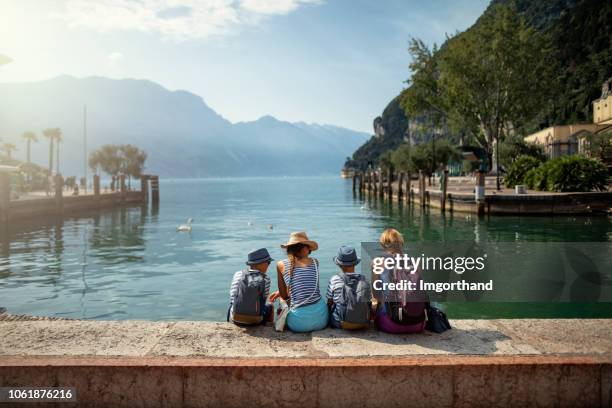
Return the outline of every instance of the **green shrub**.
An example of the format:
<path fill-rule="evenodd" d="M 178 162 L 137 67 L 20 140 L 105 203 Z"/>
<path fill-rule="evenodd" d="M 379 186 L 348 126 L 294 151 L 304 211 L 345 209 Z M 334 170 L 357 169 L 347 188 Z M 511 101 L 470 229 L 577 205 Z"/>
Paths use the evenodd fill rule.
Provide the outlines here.
<path fill-rule="evenodd" d="M 524 177 L 524 182 L 528 187 L 530 189 L 541 191 L 545 191 L 547 188 L 546 179 L 547 181 L 547 174 L 548 166 L 545 164 L 541 164 L 539 167 L 533 168 L 526 173 Z"/>
<path fill-rule="evenodd" d="M 542 167 L 546 167 L 546 187 L 548 191 L 558 191 L 562 192 L 573 191 L 577 191 L 584 192 L 596 190 L 603 191 L 607 189 L 607 169 L 600 161 L 577 155 L 571 156 L 565 156 L 548 162 Z"/>
<path fill-rule="evenodd" d="M 537 168 L 542 162 L 537 158 L 530 156 L 520 156 L 513 162 L 508 172 L 504 178 L 504 182 L 505 186 L 511 188 L 519 184 L 526 184 L 525 179 L 526 174 L 531 170 Z"/>
<path fill-rule="evenodd" d="M 607 169 L 602 163 L 596 160 L 577 155 L 573 155 L 554 159 L 542 164 L 538 167 L 527 171 L 523 178 L 523 182 L 531 189 L 542 191 L 572 192 L 586 192 L 596 190 L 603 191 L 607 189 Z"/>

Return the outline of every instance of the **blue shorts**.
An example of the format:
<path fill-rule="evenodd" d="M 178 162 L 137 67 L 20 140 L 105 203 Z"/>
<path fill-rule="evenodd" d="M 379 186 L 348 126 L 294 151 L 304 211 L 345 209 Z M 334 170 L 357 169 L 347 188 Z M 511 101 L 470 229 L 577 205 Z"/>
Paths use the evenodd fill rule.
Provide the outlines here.
<path fill-rule="evenodd" d="M 290 330 L 296 332 L 309 332 L 323 329 L 327 327 L 329 319 L 329 313 L 327 304 L 323 298 L 321 297 L 319 301 L 315 303 L 293 309 L 288 313 L 286 323 Z"/>

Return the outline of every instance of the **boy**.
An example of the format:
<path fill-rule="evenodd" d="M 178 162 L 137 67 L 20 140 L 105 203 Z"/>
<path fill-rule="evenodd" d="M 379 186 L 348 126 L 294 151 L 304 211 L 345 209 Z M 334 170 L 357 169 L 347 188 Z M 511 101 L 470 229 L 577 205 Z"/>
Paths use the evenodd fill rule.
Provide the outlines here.
<path fill-rule="evenodd" d="M 234 274 L 230 288 L 230 304 L 228 312 L 227 320 L 239 325 L 250 325 L 265 324 L 266 321 L 273 321 L 273 306 L 266 302 L 269 296 L 270 286 L 270 278 L 266 273 L 272 260 L 266 248 L 263 248 L 252 251 L 248 255 L 246 263 L 249 266 L 245 270 L 239 271 Z"/>
<path fill-rule="evenodd" d="M 334 258 L 334 262 L 339 266 L 342 271 L 340 274 L 332 276 L 330 280 L 327 292 L 327 299 L 331 314 L 331 326 L 335 328 L 341 328 L 351 330 L 368 328 L 370 319 L 371 297 L 371 289 L 369 284 L 363 275 L 355 272 L 355 266 L 361 262 L 354 248 L 349 246 L 341 246 L 338 251 L 338 255 Z"/>

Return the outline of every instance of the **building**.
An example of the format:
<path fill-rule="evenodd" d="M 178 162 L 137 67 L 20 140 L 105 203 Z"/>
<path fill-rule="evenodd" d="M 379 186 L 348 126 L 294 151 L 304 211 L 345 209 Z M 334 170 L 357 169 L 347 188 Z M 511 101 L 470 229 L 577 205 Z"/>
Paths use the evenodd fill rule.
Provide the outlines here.
<path fill-rule="evenodd" d="M 593 109 L 594 123 L 601 125 L 612 125 L 612 76 L 603 84 L 602 89 L 602 96 L 593 102 Z"/>
<path fill-rule="evenodd" d="M 579 124 L 552 126 L 534 133 L 525 138 L 525 142 L 541 145 L 549 158 L 556 158 L 561 156 L 587 152 L 587 136 L 607 131 L 612 127 L 612 77 L 602 84 L 602 96 L 593 102 L 593 123 L 589 124 Z"/>

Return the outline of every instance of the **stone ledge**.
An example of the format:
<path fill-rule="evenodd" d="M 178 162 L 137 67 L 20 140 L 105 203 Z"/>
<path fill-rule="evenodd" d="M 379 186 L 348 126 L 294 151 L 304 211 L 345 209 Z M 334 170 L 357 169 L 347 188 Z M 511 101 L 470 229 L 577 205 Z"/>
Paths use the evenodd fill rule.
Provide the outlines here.
<path fill-rule="evenodd" d="M 372 330 L 361 332 L 350 332 L 328 329 L 308 334 L 278 333 L 271 327 L 242 328 L 227 323 L 205 322 L 85 321 L 73 320 L 41 321 L 0 321 L 0 360 L 5 356 L 124 356 L 128 357 L 189 356 L 216 358 L 351 358 L 372 357 L 474 355 L 508 356 L 527 355 L 612 355 L 612 319 L 502 319 L 498 320 L 452 320 L 453 329 L 441 334 L 391 335 Z"/>
<path fill-rule="evenodd" d="M 394 336 L 372 331 L 349 333 L 331 329 L 309 334 L 277 333 L 270 327 L 241 328 L 225 323 L 197 322 L 160 323 L 136 321 L 113 322 L 97 321 L 0 321 L 0 386 L 63 386 L 76 388 L 79 406 L 94 407 L 220 407 L 381 407 L 535 406 L 540 407 L 610 406 L 612 402 L 612 319 L 582 320 L 454 320 L 454 329 L 439 335 L 430 333 Z M 58 406 L 53 404 L 36 404 L 37 408 Z"/>

